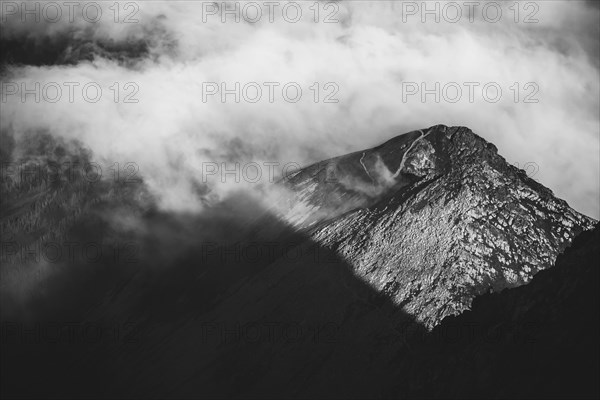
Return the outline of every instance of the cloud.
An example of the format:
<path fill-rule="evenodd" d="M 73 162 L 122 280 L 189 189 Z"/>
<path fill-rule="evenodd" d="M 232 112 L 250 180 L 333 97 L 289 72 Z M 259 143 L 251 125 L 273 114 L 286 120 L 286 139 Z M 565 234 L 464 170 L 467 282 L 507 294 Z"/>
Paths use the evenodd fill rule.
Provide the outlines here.
<path fill-rule="evenodd" d="M 269 22 L 269 7 L 263 6 L 260 20 L 253 24 L 204 2 L 135 2 L 137 9 L 120 8 L 119 21 L 132 13 L 138 23 L 115 23 L 111 3 L 102 3 L 102 20 L 92 24 L 81 18 L 52 23 L 8 17 L 2 27 L 3 48 L 15 49 L 14 43 L 25 43 L 26 52 L 12 51 L 12 63 L 3 65 L 3 91 L 7 82 L 24 83 L 28 89 L 56 81 L 64 93 L 57 102 L 35 102 L 30 94 L 23 104 L 19 93 L 8 95 L 1 109 L 1 128 L 19 136 L 36 129 L 83 142 L 108 164 L 133 162 L 165 209 L 193 211 L 203 207 L 197 196 L 208 187 L 215 199 L 256 184 L 223 173 L 205 174 L 212 163 L 232 169 L 253 161 L 262 166 L 263 184 L 268 174 L 264 163 L 280 163 L 273 169 L 280 175 L 285 164 L 303 165 L 380 144 L 395 135 L 438 124 L 467 126 L 497 146 L 510 163 L 534 162 L 540 167 L 536 178 L 582 213 L 600 218 L 599 149 L 598 8 L 585 2 L 520 2 L 517 17 L 513 3 L 502 3 L 501 20 L 492 23 L 495 7 L 482 4 L 470 12 L 464 7 L 457 23 L 448 22 L 455 15 L 440 2 L 440 23 L 422 9 L 422 2 L 361 2 L 319 3 L 319 23 L 309 3 L 302 3 L 302 18 L 293 24 L 295 6 L 278 5 Z M 81 88 L 92 81 L 103 89 L 99 102 L 85 101 Z M 235 88 L 238 81 L 240 102 L 235 102 L 235 95 L 206 95 L 207 89 Z M 30 54 L 46 43 L 55 43 L 39 63 L 31 63 Z M 486 83 L 494 83 L 487 94 L 493 98 L 496 86 L 503 91 L 497 103 L 486 100 L 481 90 Z M 69 102 L 64 82 L 76 82 L 73 102 Z M 434 89 L 439 82 L 439 102 L 432 93 L 422 98 L 422 88 Z M 292 103 L 296 87 L 303 89 L 300 100 Z M 244 3 L 239 3 L 240 13 L 254 11 Z M 263 96 L 255 103 L 245 100 L 254 98 L 259 88 Z M 322 22 L 330 14 L 339 22 Z M 458 89 L 462 91 L 461 99 L 452 103 Z M 469 98 L 469 83 L 473 88 L 473 102 Z M 226 9 L 235 10 L 235 3 L 229 2 Z M 269 101 L 269 88 L 273 88 L 273 102 Z M 126 96 L 138 103 L 124 103 Z M 407 90 L 420 90 L 411 96 Z"/>

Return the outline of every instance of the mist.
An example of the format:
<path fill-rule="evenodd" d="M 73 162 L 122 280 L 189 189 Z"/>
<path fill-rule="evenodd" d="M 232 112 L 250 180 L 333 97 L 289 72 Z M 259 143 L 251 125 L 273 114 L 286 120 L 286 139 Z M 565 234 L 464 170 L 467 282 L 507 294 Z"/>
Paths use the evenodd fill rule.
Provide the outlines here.
<path fill-rule="evenodd" d="M 22 10 L 2 9 L 2 49 L 7 56 L 2 65 L 2 105 L 0 128 L 17 139 L 37 130 L 83 143 L 104 166 L 133 163 L 164 211 L 201 212 L 209 200 L 217 201 L 244 189 L 268 190 L 270 183 L 290 170 L 335 156 L 372 147 L 403 133 L 439 124 L 467 126 L 493 144 L 510 163 L 539 165 L 535 178 L 578 211 L 598 219 L 600 215 L 599 116 L 598 7 L 586 2 L 521 2 L 516 9 L 513 3 L 501 3 L 501 18 L 493 23 L 498 8 L 481 3 L 473 9 L 460 5 L 461 17 L 456 20 L 454 10 L 428 15 L 421 2 L 344 2 L 300 3 L 301 17 L 296 21 L 296 6 L 281 2 L 273 11 L 261 2 L 261 17 L 243 3 L 138 2 L 130 9 L 122 2 L 117 23 L 110 3 L 101 3 L 103 17 L 92 23 L 81 17 L 81 7 L 76 7 L 73 22 L 64 16 L 56 22 L 22 16 Z M 33 89 L 37 83 L 48 88 L 47 93 L 23 95 L 22 88 Z M 262 174 L 258 180 L 254 171 L 243 167 L 256 162 Z M 31 52 L 45 55 L 31 64 Z M 81 89 L 90 82 L 94 84 L 85 94 Z"/>

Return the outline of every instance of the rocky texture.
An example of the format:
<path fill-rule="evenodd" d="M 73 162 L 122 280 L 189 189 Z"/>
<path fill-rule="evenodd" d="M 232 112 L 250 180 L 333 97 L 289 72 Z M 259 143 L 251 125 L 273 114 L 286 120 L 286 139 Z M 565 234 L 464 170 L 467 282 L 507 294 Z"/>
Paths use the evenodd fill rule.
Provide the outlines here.
<path fill-rule="evenodd" d="M 295 198 L 292 208 L 283 212 L 284 217 L 298 228 L 308 232 L 312 240 L 340 255 L 354 268 L 356 274 L 390 298 L 405 311 L 430 328 L 449 315 L 455 315 L 468 309 L 474 296 L 526 284 L 539 271 L 551 266 L 558 255 L 577 234 L 592 227 L 593 220 L 576 212 L 565 202 L 553 196 L 551 191 L 528 177 L 525 172 L 508 164 L 497 152 L 496 147 L 464 127 L 438 126 L 401 135 L 377 147 L 325 161 L 299 171 L 289 177 L 284 184 L 293 190 Z"/>
<path fill-rule="evenodd" d="M 472 310 L 455 317 L 448 317 L 430 333 L 422 336 L 419 344 L 409 358 L 413 371 L 421 385 L 409 391 L 425 397 L 460 397 L 483 398 L 493 396 L 497 398 L 599 398 L 600 386 L 597 377 L 600 373 L 600 345 L 598 339 L 600 335 L 600 294 L 598 286 L 600 278 L 600 224 L 594 230 L 580 234 L 563 254 L 558 256 L 555 266 L 536 275 L 530 284 L 514 289 L 486 295 L 474 299 Z"/>

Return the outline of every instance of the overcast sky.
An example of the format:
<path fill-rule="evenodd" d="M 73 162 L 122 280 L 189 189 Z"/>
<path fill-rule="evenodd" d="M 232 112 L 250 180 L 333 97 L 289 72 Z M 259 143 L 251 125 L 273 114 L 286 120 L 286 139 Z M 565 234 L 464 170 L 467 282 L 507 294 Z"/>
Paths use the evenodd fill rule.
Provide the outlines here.
<path fill-rule="evenodd" d="M 30 13 L 23 23 L 20 2 L 2 2 L 2 45 L 7 54 L 2 71 L 1 128 L 20 138 L 26 131 L 43 130 L 67 138 L 78 138 L 105 162 L 133 162 L 166 209 L 197 209 L 198 203 L 193 194 L 194 182 L 200 180 L 204 162 L 270 162 L 306 164 L 379 144 L 398 134 L 438 124 L 467 126 L 495 145 L 510 163 L 530 166 L 530 174 L 579 211 L 598 219 L 600 215 L 599 80 L 599 8 L 591 3 L 570 1 L 507 2 L 470 6 L 431 2 L 424 6 L 422 2 L 302 2 L 300 9 L 285 2 L 228 3 L 229 13 L 223 14 L 210 3 L 179 1 L 103 3 L 101 16 L 94 5 L 70 10 L 63 5 L 60 17 L 52 7 L 40 2 L 39 21 Z M 62 96 L 55 103 L 29 95 L 21 102 L 21 82 L 33 89 L 36 81 L 43 86 L 53 82 L 62 88 Z M 220 83 L 235 92 L 235 82 L 240 82 L 239 104 L 231 93 L 222 101 Z M 103 88 L 97 103 L 93 86 L 83 98 L 82 87 L 90 82 Z M 231 189 L 232 185 L 212 182 L 216 195 Z M 55 86 L 49 85 L 45 94 L 54 98 Z M 72 103 L 69 98 L 69 82 L 74 82 Z M 259 86 L 263 96 L 254 103 Z M 422 88 L 431 91 L 423 99 Z"/>

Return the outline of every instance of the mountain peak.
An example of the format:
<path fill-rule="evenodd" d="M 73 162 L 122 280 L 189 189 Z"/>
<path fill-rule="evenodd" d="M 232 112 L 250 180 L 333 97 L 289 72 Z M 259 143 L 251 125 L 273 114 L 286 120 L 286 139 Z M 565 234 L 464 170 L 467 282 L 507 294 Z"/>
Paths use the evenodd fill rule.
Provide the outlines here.
<path fill-rule="evenodd" d="M 494 146 L 467 128 L 438 125 L 394 137 L 381 145 L 311 165 L 290 176 L 284 183 L 293 192 L 292 205 L 282 216 L 298 228 L 309 232 L 312 240 L 341 254 L 359 275 L 426 326 L 433 327 L 447 315 L 457 314 L 468 308 L 476 295 L 526 284 L 538 271 L 552 266 L 557 256 L 581 232 L 592 228 L 595 221 L 571 209 L 566 202 L 555 197 L 552 191 L 527 176 L 525 172 L 507 163 Z"/>

